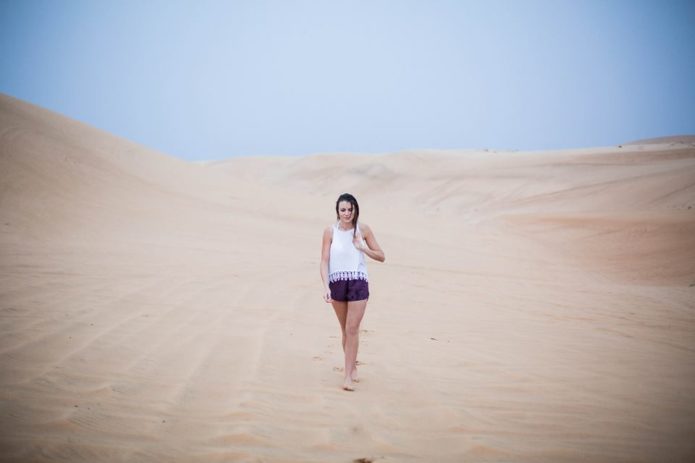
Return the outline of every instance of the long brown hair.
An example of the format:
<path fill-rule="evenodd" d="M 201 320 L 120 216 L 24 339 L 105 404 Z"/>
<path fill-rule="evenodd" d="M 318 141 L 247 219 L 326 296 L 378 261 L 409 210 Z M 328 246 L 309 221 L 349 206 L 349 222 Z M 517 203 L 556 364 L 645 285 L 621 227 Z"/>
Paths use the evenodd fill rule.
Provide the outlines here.
<path fill-rule="evenodd" d="M 337 220 L 340 220 L 339 209 L 339 203 L 343 201 L 348 202 L 352 205 L 353 209 L 352 221 L 353 229 L 353 236 L 356 236 L 357 229 L 357 225 L 359 214 L 359 206 L 357 201 L 355 197 L 348 193 L 343 193 L 337 199 L 335 208 L 336 212 Z"/>

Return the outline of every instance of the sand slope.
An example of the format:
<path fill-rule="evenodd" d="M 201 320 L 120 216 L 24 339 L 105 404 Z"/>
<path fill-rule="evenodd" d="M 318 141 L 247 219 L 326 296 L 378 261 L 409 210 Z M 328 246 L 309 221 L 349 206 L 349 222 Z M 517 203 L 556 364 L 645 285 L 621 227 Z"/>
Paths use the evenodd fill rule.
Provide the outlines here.
<path fill-rule="evenodd" d="M 686 141 L 556 152 L 417 151 L 375 156 L 335 154 L 287 158 L 245 158 L 199 165 L 183 162 L 6 96 L 0 98 L 0 461 L 321 462 L 457 462 L 692 461 L 695 457 L 695 170 L 695 146 Z M 387 255 L 386 264 L 369 263 L 372 293 L 361 335 L 361 383 L 354 394 L 341 391 L 339 327 L 330 307 L 322 302 L 318 267 L 321 231 L 332 220 L 335 197 L 348 190 L 360 199 L 363 221 L 371 225 Z"/>

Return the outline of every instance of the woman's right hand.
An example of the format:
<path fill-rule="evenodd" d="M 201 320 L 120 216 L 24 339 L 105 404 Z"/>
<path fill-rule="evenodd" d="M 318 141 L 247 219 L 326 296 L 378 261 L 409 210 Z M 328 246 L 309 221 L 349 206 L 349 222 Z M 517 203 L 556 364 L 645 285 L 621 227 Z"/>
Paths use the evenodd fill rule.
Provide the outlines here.
<path fill-rule="evenodd" d="M 331 303 L 332 301 L 331 294 L 330 290 L 325 290 L 324 295 L 324 301 L 327 303 Z"/>

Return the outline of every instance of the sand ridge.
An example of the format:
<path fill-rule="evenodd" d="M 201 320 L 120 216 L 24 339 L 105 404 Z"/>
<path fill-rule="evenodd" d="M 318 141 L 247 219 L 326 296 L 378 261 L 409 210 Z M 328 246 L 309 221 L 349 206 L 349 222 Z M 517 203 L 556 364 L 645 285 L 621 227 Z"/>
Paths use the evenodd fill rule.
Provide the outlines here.
<path fill-rule="evenodd" d="M 687 143 L 658 143 L 541 153 L 474 151 L 416 151 L 379 155 L 324 154 L 291 158 L 245 158 L 202 164 L 186 163 L 7 96 L 0 96 L 0 439 L 1 461 L 332 462 L 427 462 L 494 461 L 543 462 L 605 461 L 616 462 L 691 461 L 695 455 L 695 240 L 695 149 Z M 351 395 L 340 390 L 342 357 L 337 320 L 322 299 L 318 265 L 322 229 L 332 221 L 335 197 L 345 190 L 356 195 L 362 207 L 362 220 L 373 228 L 388 258 L 386 264 L 369 263 L 372 295 L 364 321 L 359 355 L 361 382 Z"/>

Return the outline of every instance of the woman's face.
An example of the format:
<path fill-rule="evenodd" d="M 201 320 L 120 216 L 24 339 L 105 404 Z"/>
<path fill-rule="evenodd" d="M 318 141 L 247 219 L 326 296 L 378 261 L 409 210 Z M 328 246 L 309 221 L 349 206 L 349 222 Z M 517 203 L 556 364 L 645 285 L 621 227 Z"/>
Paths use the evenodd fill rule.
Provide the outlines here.
<path fill-rule="evenodd" d="M 340 219 L 343 223 L 351 223 L 353 215 L 353 206 L 350 202 L 346 201 L 340 201 L 338 207 L 338 212 Z"/>

